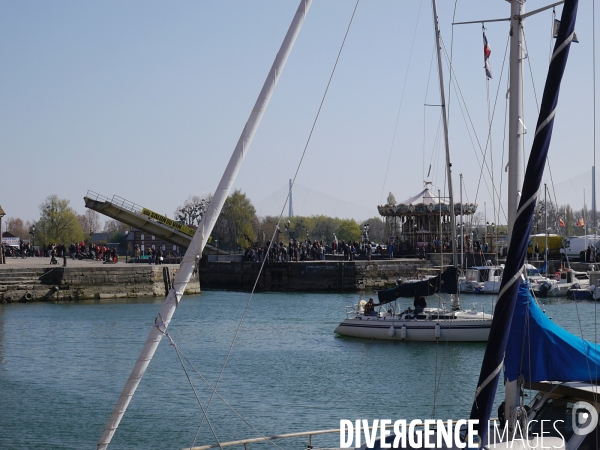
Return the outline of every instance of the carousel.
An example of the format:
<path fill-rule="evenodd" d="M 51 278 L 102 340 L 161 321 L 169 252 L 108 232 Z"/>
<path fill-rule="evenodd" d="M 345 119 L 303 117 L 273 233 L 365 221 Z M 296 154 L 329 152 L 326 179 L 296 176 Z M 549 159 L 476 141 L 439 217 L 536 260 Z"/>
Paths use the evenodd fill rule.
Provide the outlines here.
<path fill-rule="evenodd" d="M 385 218 L 386 228 L 390 237 L 388 245 L 393 244 L 395 253 L 406 254 L 411 254 L 423 252 L 451 252 L 451 226 L 450 213 L 460 217 L 462 205 L 463 223 L 469 223 L 476 211 L 478 205 L 471 203 L 461 204 L 455 203 L 452 211 L 449 204 L 448 198 L 435 195 L 427 186 L 420 193 L 398 204 L 388 204 L 378 207 L 379 214 Z"/>

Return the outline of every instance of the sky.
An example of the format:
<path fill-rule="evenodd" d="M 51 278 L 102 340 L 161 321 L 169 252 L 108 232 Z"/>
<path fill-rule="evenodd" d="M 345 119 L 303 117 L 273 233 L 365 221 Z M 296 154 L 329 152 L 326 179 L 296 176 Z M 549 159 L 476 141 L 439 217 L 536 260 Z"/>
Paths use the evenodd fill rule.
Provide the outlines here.
<path fill-rule="evenodd" d="M 85 211 L 83 198 L 89 189 L 110 199 L 114 194 L 168 216 L 192 194 L 207 194 L 215 190 L 298 5 L 297 0 L 109 1 L 0 1 L 0 9 L 0 163 L 3 172 L 0 204 L 8 216 L 36 221 L 42 201 L 52 193 L 67 199 L 79 214 Z M 390 191 L 399 202 L 420 192 L 426 179 L 445 192 L 444 155 L 440 130 L 439 92 L 435 62 L 431 5 L 429 1 L 361 0 L 298 174 L 294 210 L 295 215 L 325 214 L 362 220 L 377 215 L 377 205 L 384 204 Z M 454 190 L 459 197 L 459 173 L 464 177 L 463 200 L 476 203 L 489 220 L 506 200 L 506 172 L 505 111 L 508 61 L 504 59 L 509 22 L 486 23 L 486 34 L 492 49 L 490 61 L 494 78 L 487 85 L 483 65 L 482 25 L 451 26 L 453 22 L 509 17 L 510 4 L 503 0 L 439 2 L 440 25 L 447 54 L 452 56 L 454 87 L 449 89 L 449 64 L 444 61 Z M 285 187 L 297 169 L 356 2 L 348 0 L 314 0 L 233 188 L 243 190 L 263 217 L 284 211 Z M 547 170 L 544 181 L 551 186 L 586 177 L 594 160 L 594 122 L 592 1 L 581 1 L 576 29 L 580 43 L 572 46 L 555 123 L 550 158 L 552 180 Z M 537 118 L 536 97 L 540 100 L 551 48 L 552 10 L 526 19 L 527 62 L 524 69 L 526 150 L 528 154 Z M 493 117 L 491 143 L 487 148 L 488 104 Z M 528 0 L 527 12 L 543 6 L 544 1 Z M 484 151 L 489 168 L 480 169 Z"/>

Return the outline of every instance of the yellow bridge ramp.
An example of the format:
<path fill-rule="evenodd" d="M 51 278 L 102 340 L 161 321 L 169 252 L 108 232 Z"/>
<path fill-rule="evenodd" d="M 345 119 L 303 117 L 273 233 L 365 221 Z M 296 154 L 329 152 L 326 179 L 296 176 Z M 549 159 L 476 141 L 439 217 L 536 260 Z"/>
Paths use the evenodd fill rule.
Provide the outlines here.
<path fill-rule="evenodd" d="M 115 195 L 110 199 L 92 191 L 88 191 L 84 199 L 86 207 L 109 217 L 136 228 L 144 232 L 184 248 L 188 247 L 194 234 L 195 230 L 191 228 L 148 209 Z M 213 246 L 208 243 L 204 250 L 203 254 L 214 254 L 219 251 Z"/>

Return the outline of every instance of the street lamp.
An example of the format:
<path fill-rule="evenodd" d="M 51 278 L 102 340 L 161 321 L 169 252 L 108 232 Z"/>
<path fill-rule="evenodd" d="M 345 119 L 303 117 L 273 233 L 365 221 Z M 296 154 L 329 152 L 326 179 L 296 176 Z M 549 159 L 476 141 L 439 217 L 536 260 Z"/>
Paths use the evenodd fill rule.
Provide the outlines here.
<path fill-rule="evenodd" d="M 32 225 L 31 233 L 32 237 L 32 246 L 33 254 L 35 257 L 35 232 L 36 228 L 35 225 L 36 224 Z"/>
<path fill-rule="evenodd" d="M 368 240 L 368 236 L 369 224 L 367 223 L 363 225 L 363 251 L 365 251 Z"/>

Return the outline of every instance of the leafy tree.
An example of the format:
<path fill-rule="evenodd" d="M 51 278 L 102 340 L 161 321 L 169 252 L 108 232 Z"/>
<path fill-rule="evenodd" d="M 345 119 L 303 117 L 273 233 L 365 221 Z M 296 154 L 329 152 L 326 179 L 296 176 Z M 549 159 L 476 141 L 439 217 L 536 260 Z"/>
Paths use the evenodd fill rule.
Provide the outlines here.
<path fill-rule="evenodd" d="M 392 206 L 397 204 L 395 197 L 392 192 L 389 192 L 387 199 L 387 204 Z"/>
<path fill-rule="evenodd" d="M 195 195 L 191 195 L 186 201 L 175 210 L 174 215 L 176 220 L 188 226 L 192 225 L 194 226 L 198 225 L 207 208 L 212 196 L 202 197 Z"/>
<path fill-rule="evenodd" d="M 52 243 L 69 245 L 72 242 L 78 242 L 82 240 L 84 236 L 83 230 L 74 211 L 69 205 L 69 200 L 63 199 L 59 199 L 57 195 L 49 195 L 40 206 L 40 218 L 36 225 L 36 244 L 45 245 Z"/>
<path fill-rule="evenodd" d="M 358 241 L 361 237 L 361 230 L 358 224 L 355 220 L 351 219 L 342 220 L 337 230 L 336 229 L 336 234 L 339 240 L 343 240 L 347 242 Z"/>
<path fill-rule="evenodd" d="M 368 232 L 370 242 L 375 242 L 380 244 L 386 242 L 386 238 L 384 237 L 385 223 L 380 217 L 376 216 L 369 219 L 364 222 L 364 223 L 369 225 L 369 230 Z"/>
<path fill-rule="evenodd" d="M 237 246 L 246 247 L 256 240 L 256 235 L 251 223 L 255 222 L 256 211 L 251 202 L 241 190 L 236 190 L 226 199 L 220 215 L 216 223 L 212 234 L 213 240 L 217 239 L 223 243 L 222 247 L 229 246 Z"/>

